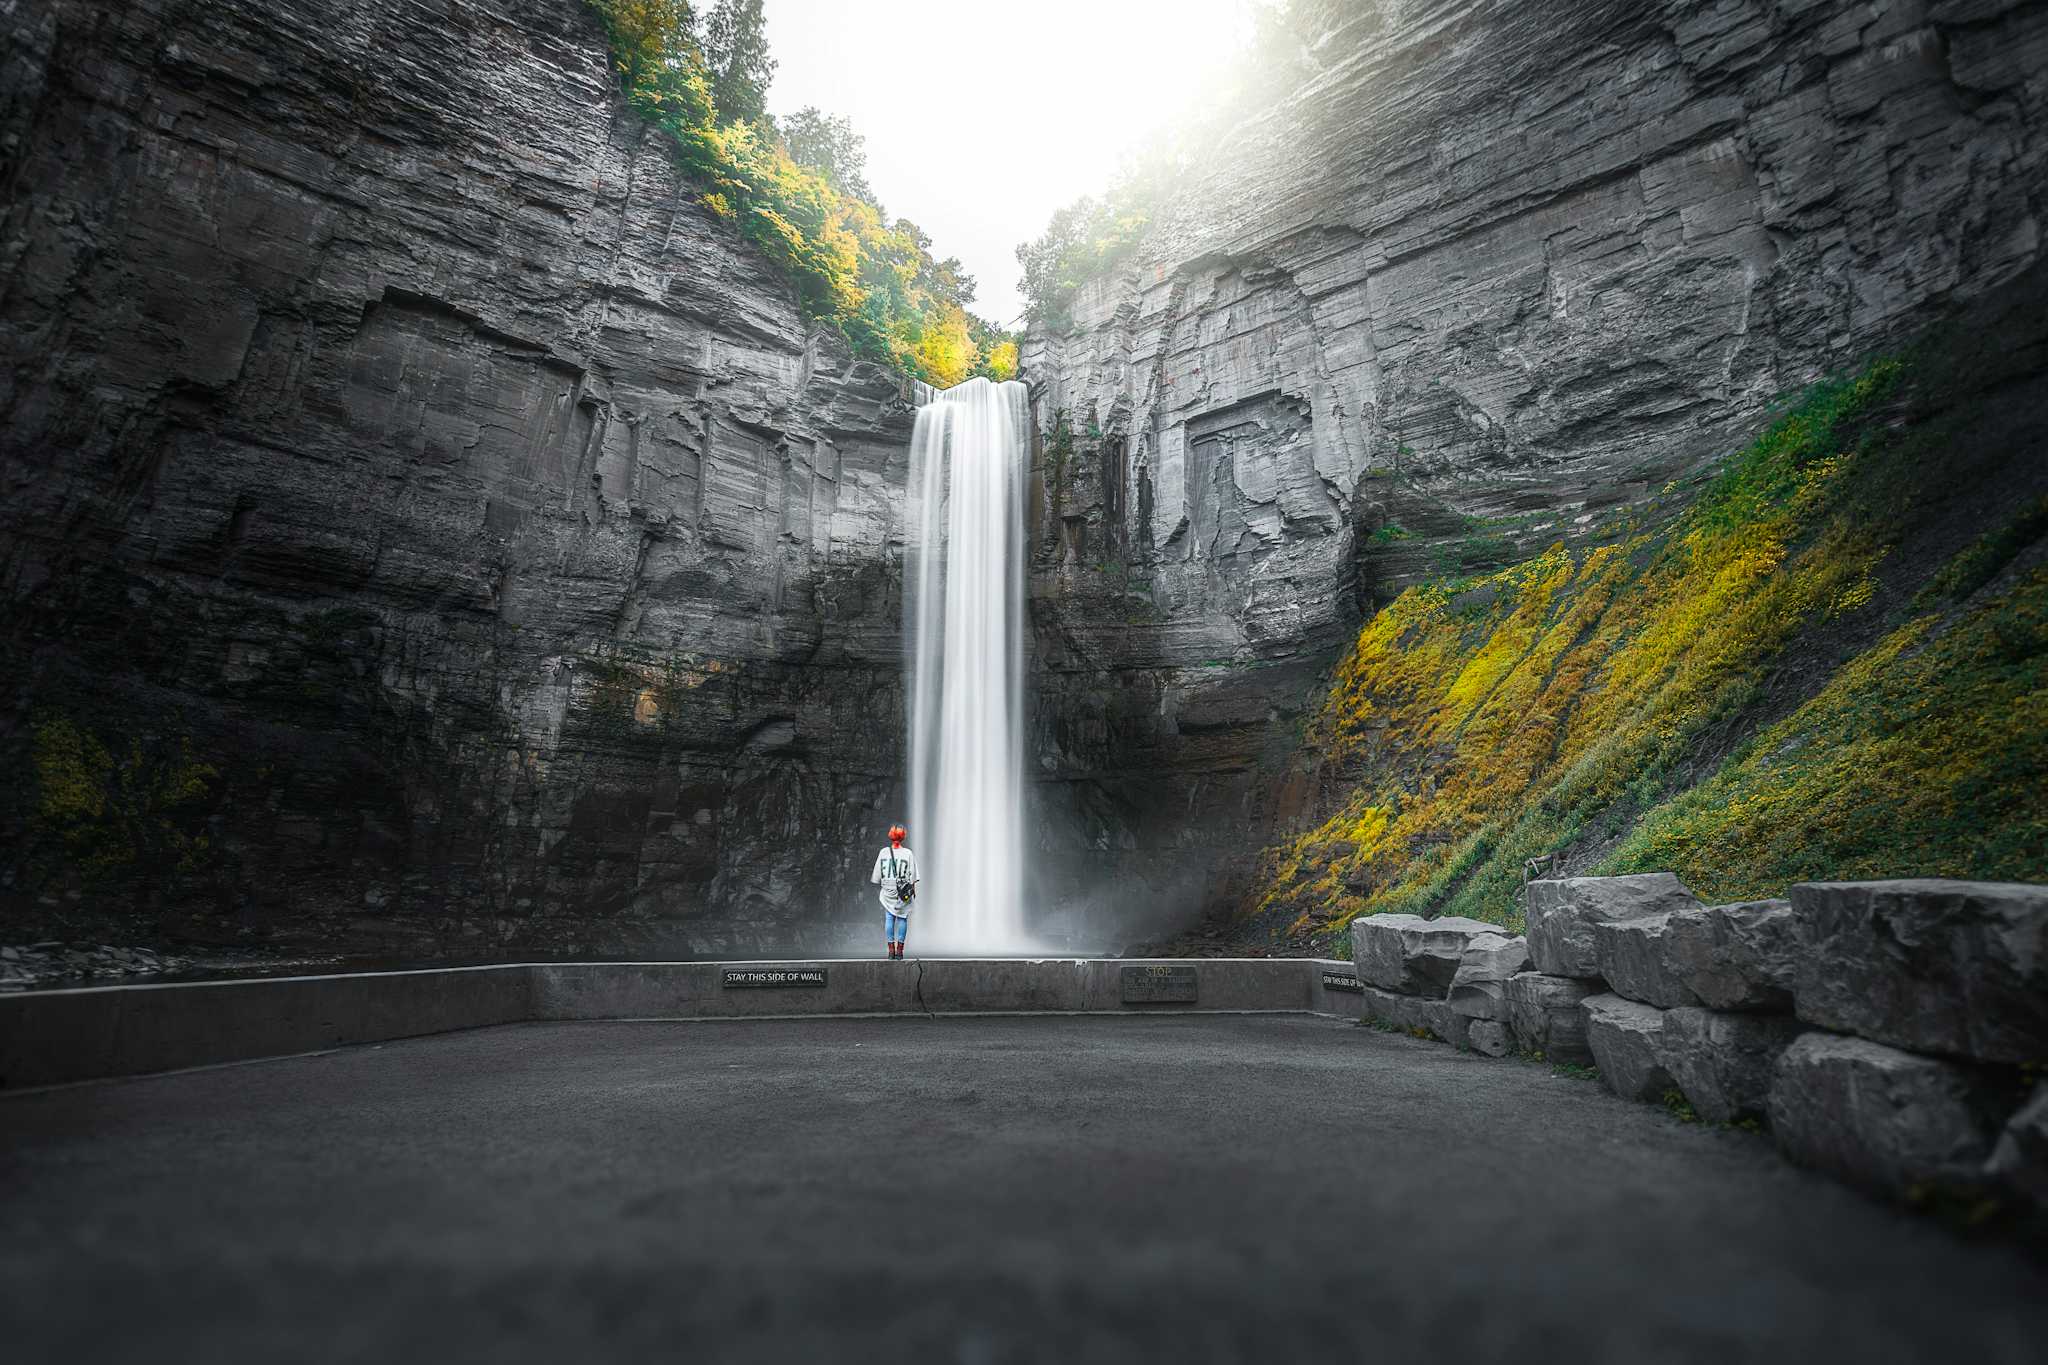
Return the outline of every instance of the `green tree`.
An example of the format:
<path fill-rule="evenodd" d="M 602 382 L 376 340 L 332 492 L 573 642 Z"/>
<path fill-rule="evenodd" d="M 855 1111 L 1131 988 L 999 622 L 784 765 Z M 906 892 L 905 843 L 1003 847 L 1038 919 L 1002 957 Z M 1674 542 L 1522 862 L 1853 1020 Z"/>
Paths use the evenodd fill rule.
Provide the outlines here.
<path fill-rule="evenodd" d="M 906 219 L 891 224 L 859 190 L 838 185 L 826 169 L 799 161 L 766 115 L 745 119 L 718 105 L 706 54 L 689 31 L 689 9 L 670 0 L 588 0 L 605 18 L 631 107 L 671 136 L 676 162 L 696 186 L 699 201 L 787 273 L 804 314 L 839 329 L 857 353 L 944 388 L 987 370 L 1004 336 L 964 311 L 975 287 L 956 259 L 934 260 L 928 237 Z M 763 89 L 772 66 L 761 43 L 759 0 L 724 0 L 705 27 L 707 46 L 715 36 L 727 68 L 755 71 L 754 90 Z M 792 120 L 799 138 L 822 133 L 826 146 L 809 145 L 813 157 L 833 156 L 840 171 L 858 176 L 861 142 L 848 126 L 819 116 L 816 121 Z"/>
<path fill-rule="evenodd" d="M 879 206 L 876 196 L 865 175 L 866 163 L 865 140 L 845 117 L 825 114 L 815 106 L 807 106 L 777 121 L 792 160 L 817 170 L 842 192 Z"/>
<path fill-rule="evenodd" d="M 694 18 L 689 0 L 593 0 L 607 27 L 620 71 L 629 89 L 639 86 L 659 71 L 672 70 L 696 60 L 694 37 Z"/>
<path fill-rule="evenodd" d="M 740 121 L 759 123 L 766 119 L 765 98 L 777 64 L 768 51 L 762 0 L 719 0 L 705 21 L 702 40 L 703 55 L 712 79 L 712 91 L 722 125 Z"/>

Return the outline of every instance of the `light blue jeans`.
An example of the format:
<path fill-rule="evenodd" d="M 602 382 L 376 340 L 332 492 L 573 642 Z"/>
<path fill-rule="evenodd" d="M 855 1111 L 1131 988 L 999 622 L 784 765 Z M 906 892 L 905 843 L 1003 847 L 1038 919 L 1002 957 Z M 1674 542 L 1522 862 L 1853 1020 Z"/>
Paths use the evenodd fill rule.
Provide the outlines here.
<path fill-rule="evenodd" d="M 900 943 L 906 941 L 908 922 L 908 917 L 885 910 L 887 941 L 891 943 Z"/>

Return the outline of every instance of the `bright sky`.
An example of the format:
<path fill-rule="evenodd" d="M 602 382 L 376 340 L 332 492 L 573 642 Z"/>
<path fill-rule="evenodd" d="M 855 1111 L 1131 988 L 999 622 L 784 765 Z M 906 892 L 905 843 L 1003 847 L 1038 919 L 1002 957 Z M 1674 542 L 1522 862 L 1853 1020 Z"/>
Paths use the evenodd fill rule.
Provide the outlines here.
<path fill-rule="evenodd" d="M 1242 45 L 1252 0 L 1033 0 L 1017 5 L 967 0 L 764 0 L 771 53 L 779 63 L 767 104 L 779 116 L 809 105 L 848 117 L 866 140 L 869 179 L 889 214 L 915 220 L 933 240 L 934 255 L 956 255 L 979 284 L 974 312 L 1003 325 L 1021 313 L 1014 247 L 1040 234 L 1054 209 L 1108 185 L 1123 151 L 1201 97 Z"/>

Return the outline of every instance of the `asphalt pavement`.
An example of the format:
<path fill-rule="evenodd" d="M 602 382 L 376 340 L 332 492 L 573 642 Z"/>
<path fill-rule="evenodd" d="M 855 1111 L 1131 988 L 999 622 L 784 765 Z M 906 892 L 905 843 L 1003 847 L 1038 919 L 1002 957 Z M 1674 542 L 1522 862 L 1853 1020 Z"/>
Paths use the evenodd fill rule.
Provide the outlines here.
<path fill-rule="evenodd" d="M 2039 1360 L 2048 1334 L 2048 1267 L 2008 1243 L 1977 1241 L 1789 1166 L 1757 1135 L 1688 1124 L 1549 1070 L 1305 1015 L 888 1019 L 520 1025 L 232 1067 L 0 1097 L 0 1353 L 12 1361 L 897 1361 L 1452 1361 Z"/>

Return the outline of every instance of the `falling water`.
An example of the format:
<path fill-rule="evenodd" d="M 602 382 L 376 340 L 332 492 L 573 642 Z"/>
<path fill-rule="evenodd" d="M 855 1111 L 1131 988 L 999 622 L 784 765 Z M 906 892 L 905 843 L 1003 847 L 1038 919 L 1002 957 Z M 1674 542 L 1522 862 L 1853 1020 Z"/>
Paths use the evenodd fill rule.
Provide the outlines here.
<path fill-rule="evenodd" d="M 996 955 L 1030 950 L 1023 919 L 1022 785 L 1023 509 L 1026 390 L 1023 384 L 975 379 L 931 395 L 916 417 L 910 457 L 913 532 L 906 575 L 911 710 L 910 839 L 924 870 L 914 927 L 923 950 Z"/>

